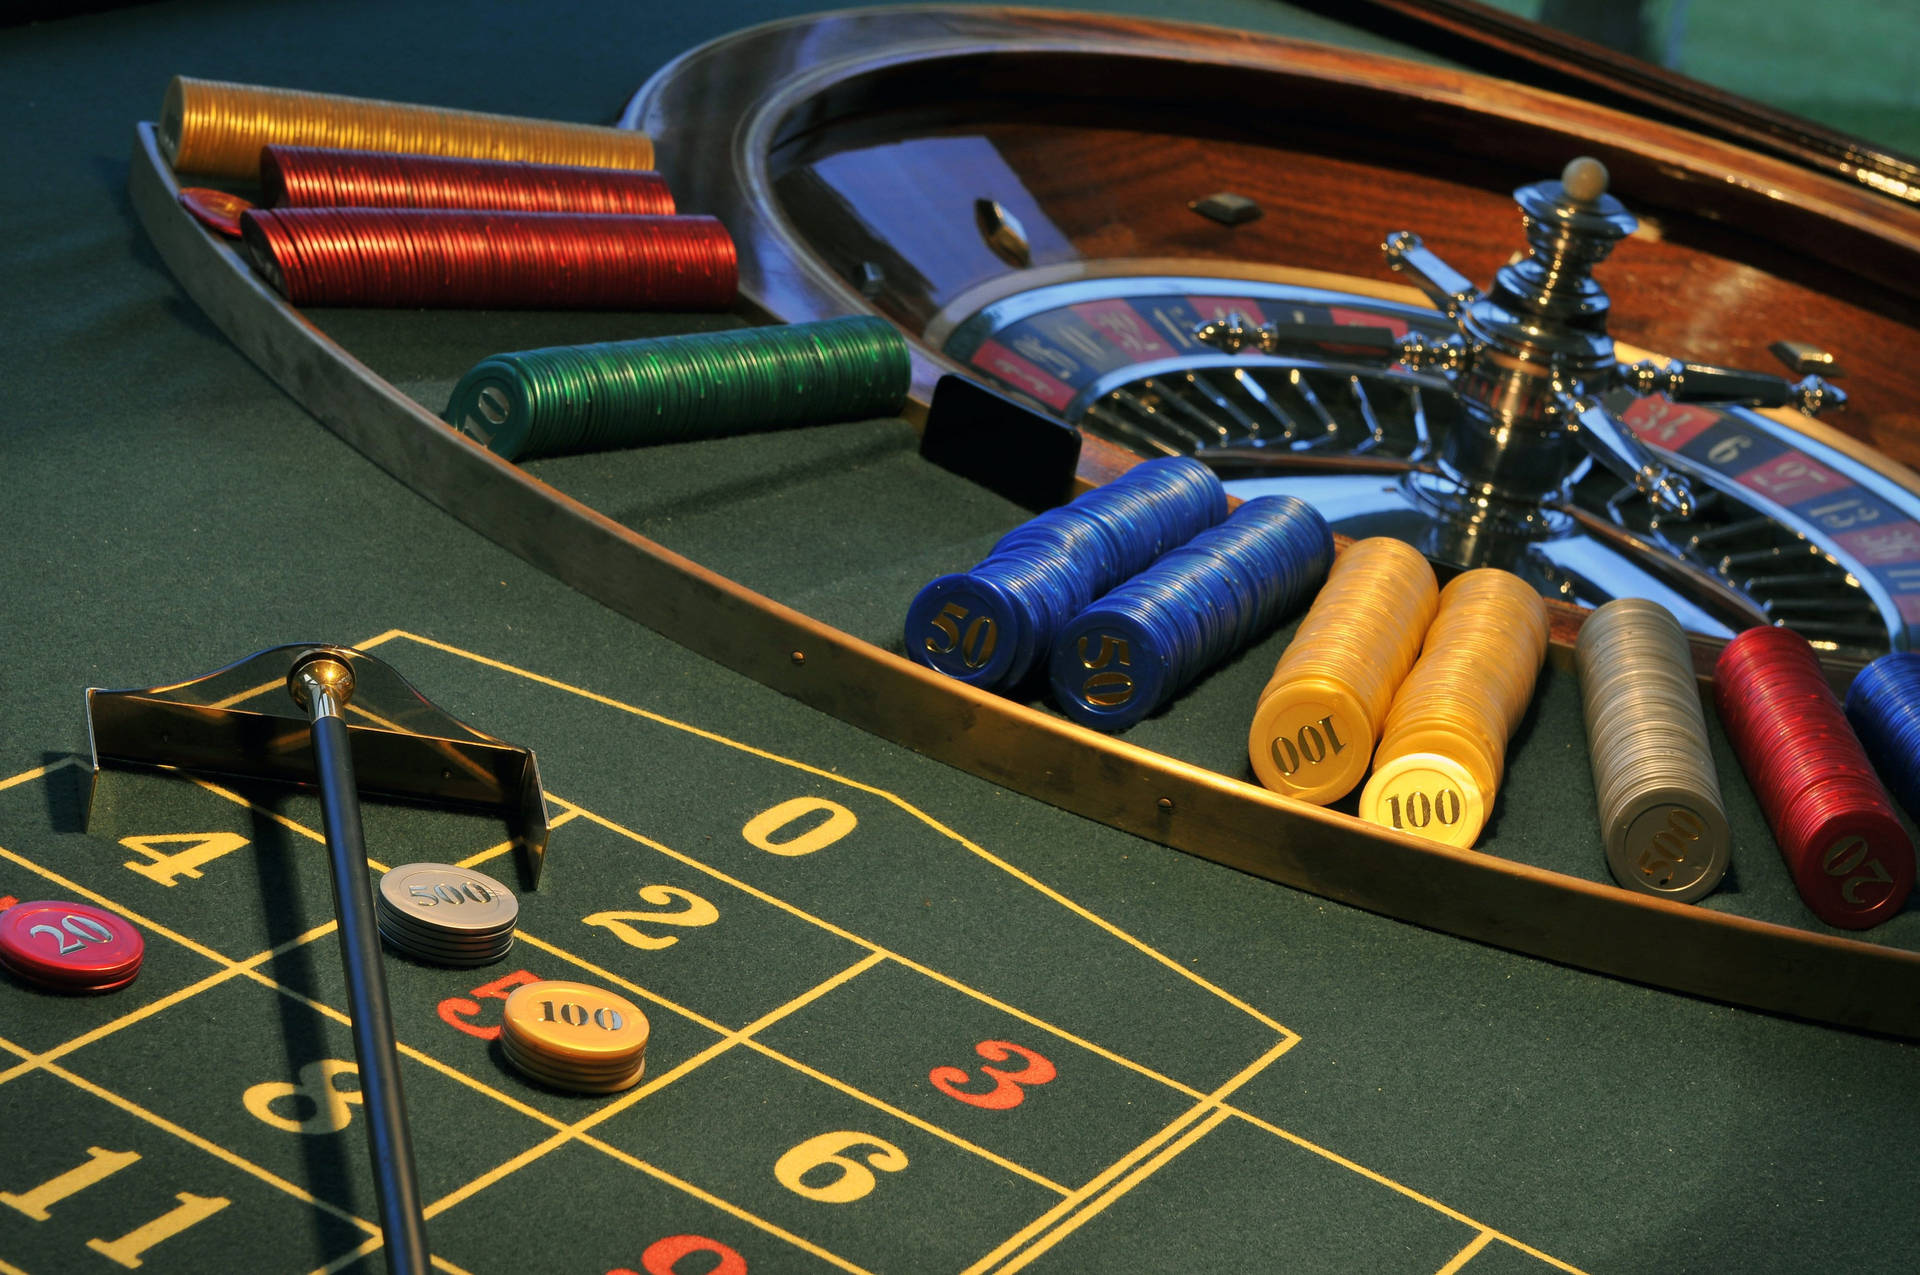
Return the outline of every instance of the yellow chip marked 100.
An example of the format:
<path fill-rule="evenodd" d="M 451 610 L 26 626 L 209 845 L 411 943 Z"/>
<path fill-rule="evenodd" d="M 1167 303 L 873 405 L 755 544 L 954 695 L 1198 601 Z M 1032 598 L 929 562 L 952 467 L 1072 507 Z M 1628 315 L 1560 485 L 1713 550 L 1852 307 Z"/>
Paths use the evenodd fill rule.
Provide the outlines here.
<path fill-rule="evenodd" d="M 1351 791 L 1364 775 L 1375 742 L 1366 712 L 1353 692 L 1330 681 L 1318 679 L 1279 686 L 1259 704 L 1249 733 L 1249 757 L 1260 783 L 1271 790 L 1319 805 L 1334 801 Z"/>
<path fill-rule="evenodd" d="M 645 1049 L 651 1028 L 646 1017 L 634 1003 L 602 988 L 568 981 L 543 981 L 524 985 L 511 992 L 505 1004 L 503 1030 L 512 1034 L 518 1045 L 541 1056 L 559 1061 L 583 1063 L 614 1063 L 631 1061 Z"/>
<path fill-rule="evenodd" d="M 1486 798 L 1478 782 L 1460 762 L 1437 754 L 1417 753 L 1396 757 L 1374 773 L 1360 799 L 1359 814 L 1370 822 L 1449 845 L 1468 849 L 1476 841 L 1486 820 Z"/>

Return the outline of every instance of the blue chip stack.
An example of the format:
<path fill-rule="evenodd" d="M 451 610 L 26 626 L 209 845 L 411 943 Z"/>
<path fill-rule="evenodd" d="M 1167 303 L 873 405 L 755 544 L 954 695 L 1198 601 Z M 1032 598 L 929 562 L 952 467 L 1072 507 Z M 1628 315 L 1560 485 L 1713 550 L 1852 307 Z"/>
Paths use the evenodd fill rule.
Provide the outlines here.
<path fill-rule="evenodd" d="M 904 640 L 908 656 L 942 673 L 986 690 L 1005 691 L 1020 685 L 1049 652 L 1060 629 L 1093 600 L 1225 517 L 1228 499 L 1220 482 L 1202 463 L 1185 457 L 1144 462 L 1112 482 L 1027 522 L 1002 538 L 988 557 L 968 572 L 940 576 L 922 589 L 909 608 Z"/>
<path fill-rule="evenodd" d="M 1846 695 L 1845 712 L 1877 772 L 1911 819 L 1920 822 L 1920 653 L 1896 652 L 1875 659 L 1855 677 Z"/>
<path fill-rule="evenodd" d="M 1168 554 L 1081 612 L 1062 629 L 1051 656 L 1050 671 L 1056 701 L 1068 717 L 1084 725 L 1108 731 L 1123 730 L 1159 708 L 1199 675 L 1250 643 L 1317 591 L 1331 567 L 1334 547 L 1331 529 L 1316 509 L 1291 496 L 1270 496 L 1244 503 L 1229 519 Z"/>

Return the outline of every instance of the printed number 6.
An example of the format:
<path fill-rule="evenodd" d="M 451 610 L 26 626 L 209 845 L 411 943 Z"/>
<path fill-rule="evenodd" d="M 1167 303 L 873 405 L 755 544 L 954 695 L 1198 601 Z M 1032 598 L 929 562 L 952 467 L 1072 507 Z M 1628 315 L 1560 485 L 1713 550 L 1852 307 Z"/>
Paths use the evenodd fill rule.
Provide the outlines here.
<path fill-rule="evenodd" d="M 879 1137 L 854 1131 L 834 1131 L 811 1138 L 782 1155 L 773 1169 L 780 1184 L 811 1200 L 824 1203 L 849 1203 L 867 1196 L 877 1185 L 875 1175 L 867 1166 L 887 1172 L 898 1172 L 908 1167 L 908 1158 L 903 1150 Z M 802 1180 L 811 1170 L 824 1167 L 835 1171 L 834 1179 L 822 1185 L 810 1185 Z M 865 1164 L 844 1153 L 857 1148 L 872 1148 Z"/>

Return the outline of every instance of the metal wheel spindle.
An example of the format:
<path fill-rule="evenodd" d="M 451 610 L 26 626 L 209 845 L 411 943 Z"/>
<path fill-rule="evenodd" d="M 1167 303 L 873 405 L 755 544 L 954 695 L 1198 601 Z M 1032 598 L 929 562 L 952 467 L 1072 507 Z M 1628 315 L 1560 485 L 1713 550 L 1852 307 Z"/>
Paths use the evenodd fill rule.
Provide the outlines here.
<path fill-rule="evenodd" d="M 368 876 L 358 794 L 344 712 L 354 688 L 352 669 L 332 652 L 320 648 L 297 656 L 288 674 L 288 690 L 295 702 L 308 714 L 348 990 L 351 1024 L 389 1269 L 397 1275 L 425 1275 L 430 1267 L 424 1219 L 399 1074 L 397 1048 L 383 972 L 380 938 Z"/>

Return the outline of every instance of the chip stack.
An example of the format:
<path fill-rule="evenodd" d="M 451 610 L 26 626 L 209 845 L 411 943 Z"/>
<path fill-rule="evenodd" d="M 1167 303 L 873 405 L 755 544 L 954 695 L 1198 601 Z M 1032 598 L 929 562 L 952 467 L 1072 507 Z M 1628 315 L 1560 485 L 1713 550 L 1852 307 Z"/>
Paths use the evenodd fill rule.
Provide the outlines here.
<path fill-rule="evenodd" d="M 127 986 L 136 978 L 144 957 L 144 940 L 138 929 L 122 916 L 87 904 L 58 901 L 19 902 L 0 913 L 0 967 L 23 981 L 46 990 L 69 994 L 104 993 Z"/>
<path fill-rule="evenodd" d="M 989 556 L 967 571 L 939 576 L 921 589 L 908 608 L 904 637 L 907 656 L 944 675 L 986 690 L 1012 693 L 1037 669 L 1045 670 L 1057 635 L 1088 605 L 1174 549 L 1228 517 L 1228 499 L 1222 483 L 1204 464 L 1188 456 L 1143 461 L 1117 478 L 1016 527 L 997 542 Z"/>
<path fill-rule="evenodd" d="M 1471 847 L 1479 837 L 1502 779 L 1507 745 L 1527 708 L 1548 646 L 1548 616 L 1543 598 L 1519 576 L 1493 567 L 1462 572 L 1440 592 L 1437 612 L 1419 659 L 1397 692 L 1383 728 L 1372 774 L 1360 798 L 1359 815 L 1369 821 L 1456 847 Z"/>
<path fill-rule="evenodd" d="M 499 353 L 476 364 L 455 384 L 442 419 L 498 455 L 515 460 L 610 448 L 661 444 L 896 415 L 907 399 L 912 372 L 908 346 L 896 327 L 878 316 L 868 315 L 775 326 Z"/>
<path fill-rule="evenodd" d="M 1395 691 L 1414 664 L 1437 606 L 1438 587 L 1431 567 L 1419 551 L 1398 540 L 1378 537 L 1357 541 L 1336 557 L 1326 581 L 1262 692 L 1249 732 L 1249 759 L 1257 777 L 1268 789 L 1320 805 L 1345 797 L 1363 777 Z"/>
<path fill-rule="evenodd" d="M 1049 666 L 1056 703 L 1073 721 L 1102 730 L 1121 730 L 1156 710 L 1184 686 L 1272 627 L 1283 614 L 1303 602 L 1326 576 L 1335 546 L 1329 525 L 1309 504 L 1290 496 L 1266 496 L 1243 503 L 1228 519 L 1161 556 L 1153 565 L 1080 612 L 1056 640 Z"/>
<path fill-rule="evenodd" d="M 1901 912 L 1915 880 L 1914 849 L 1807 640 L 1787 629 L 1757 626 L 1730 640 L 1715 665 L 1715 695 L 1720 717 L 1767 819 L 1799 894 L 1819 919 L 1839 928 L 1867 929 Z"/>
<path fill-rule="evenodd" d="M 634 216 L 590 213 L 412 208 L 321 208 L 248 209 L 239 216 L 243 247 L 256 272 L 292 304 L 382 307 L 721 310 L 732 304 L 738 286 L 735 242 L 716 218 L 705 216 Z"/>
<path fill-rule="evenodd" d="M 1708 894 L 1724 876 L 1729 858 L 1730 831 L 1707 736 L 1706 724 L 1686 634 L 1675 617 L 1659 603 L 1643 599 L 1616 599 L 1596 609 L 1581 626 L 1576 653 L 1593 778 L 1609 869 L 1621 886 L 1688 903 Z"/>
<path fill-rule="evenodd" d="M 599 987 L 569 981 L 541 981 L 520 986 L 506 999 L 499 1042 L 507 1061 L 523 1074 L 553 1088 L 584 1093 L 613 1093 L 632 1087 L 643 1076 L 650 1026 L 643 1012 L 631 1002 Z"/>
<path fill-rule="evenodd" d="M 262 150 L 269 143 L 650 170 L 654 151 L 645 134 L 609 127 L 515 117 L 179 76 L 170 81 L 162 104 L 157 135 L 163 153 L 178 172 L 258 180 Z"/>
<path fill-rule="evenodd" d="M 377 924 L 384 939 L 397 951 L 423 963 L 458 968 L 483 966 L 501 960 L 513 945 L 518 912 L 517 898 L 499 881 L 470 869 L 440 863 L 418 863 L 394 868 L 382 878 L 376 906 Z"/>
<path fill-rule="evenodd" d="M 1920 823 L 1920 652 L 1893 652 L 1875 659 L 1853 679 L 1844 702 L 1845 713 L 1883 781 L 1913 819 Z"/>
<path fill-rule="evenodd" d="M 671 216 L 677 209 L 667 184 L 658 172 L 310 147 L 266 146 L 260 160 L 262 192 L 266 205 L 278 207 L 375 207 L 485 209 Z"/>

